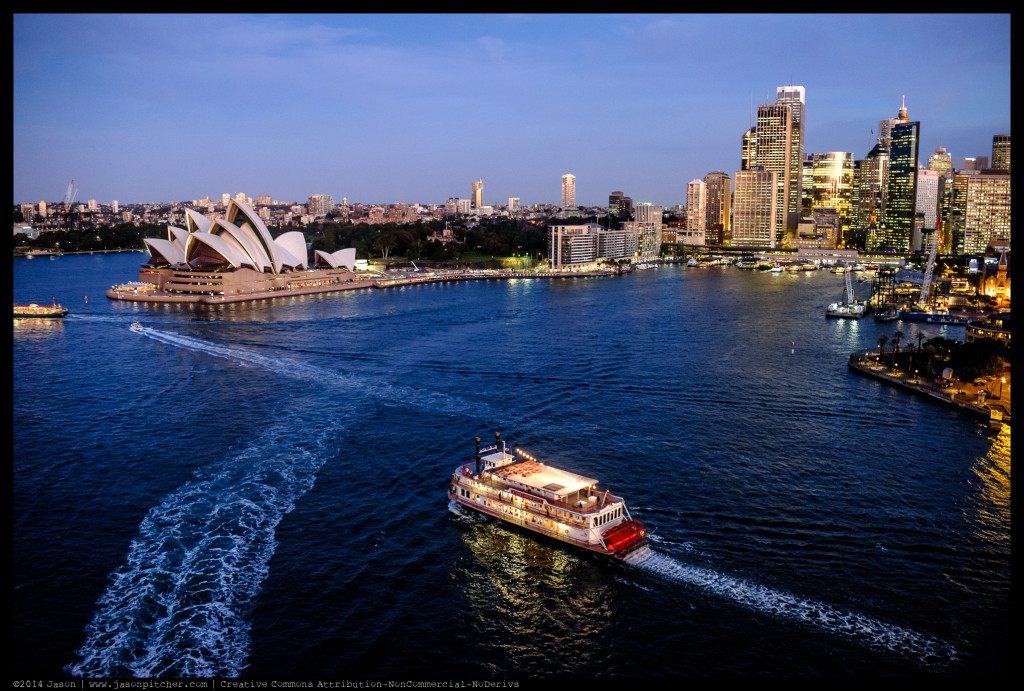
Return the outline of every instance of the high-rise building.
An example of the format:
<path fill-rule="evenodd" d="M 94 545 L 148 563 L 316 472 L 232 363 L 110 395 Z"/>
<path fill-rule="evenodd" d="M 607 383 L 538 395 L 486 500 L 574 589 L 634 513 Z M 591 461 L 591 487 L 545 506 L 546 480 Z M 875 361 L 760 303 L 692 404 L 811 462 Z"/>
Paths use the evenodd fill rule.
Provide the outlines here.
<path fill-rule="evenodd" d="M 801 183 L 801 206 L 802 210 L 801 214 L 805 219 L 811 215 L 813 211 L 813 190 L 814 154 L 806 154 L 802 162 Z"/>
<path fill-rule="evenodd" d="M 470 199 L 472 208 L 477 209 L 484 206 L 483 197 L 483 187 L 482 178 L 471 183 L 471 192 Z"/>
<path fill-rule="evenodd" d="M 911 248 L 911 239 L 916 210 L 916 195 L 920 132 L 920 122 L 909 120 L 904 102 L 899 112 L 898 122 L 892 127 L 891 136 L 889 168 L 882 228 L 875 246 L 867 249 L 876 250 L 890 250 L 900 254 L 907 254 Z"/>
<path fill-rule="evenodd" d="M 624 195 L 623 191 L 614 191 L 609 196 L 609 213 L 620 218 L 630 218 L 633 213 L 633 199 Z"/>
<path fill-rule="evenodd" d="M 571 174 L 566 174 L 562 176 L 561 199 L 561 206 L 563 210 L 576 207 L 575 176 Z"/>
<path fill-rule="evenodd" d="M 325 216 L 334 210 L 335 204 L 332 196 L 323 194 L 315 194 L 308 197 L 307 204 L 307 213 L 312 216 Z"/>
<path fill-rule="evenodd" d="M 965 212 L 964 217 L 964 252 L 968 254 L 983 254 L 992 240 L 1010 240 L 1011 204 L 1011 175 L 1003 173 L 982 172 L 976 175 L 967 176 Z"/>
<path fill-rule="evenodd" d="M 776 230 L 777 220 L 778 180 L 779 174 L 773 170 L 746 170 L 735 173 L 735 190 L 733 203 L 732 246 L 744 247 L 775 248 L 777 240 Z"/>
<path fill-rule="evenodd" d="M 706 188 L 703 181 L 699 179 L 695 179 L 688 183 L 686 196 L 687 204 L 687 210 L 686 214 L 687 224 L 687 229 L 691 231 L 705 231 L 706 227 Z"/>
<path fill-rule="evenodd" d="M 112 213 L 116 215 L 119 211 L 119 204 L 117 200 L 113 200 L 111 204 L 112 208 Z"/>
<path fill-rule="evenodd" d="M 854 162 L 852 153 L 844 152 L 813 153 L 812 180 L 812 212 L 819 212 L 830 208 L 837 213 L 839 221 L 837 240 L 845 244 L 850 237 L 854 180 Z"/>
<path fill-rule="evenodd" d="M 992 169 L 1011 173 L 1010 140 L 1011 134 L 1000 134 L 993 137 L 992 158 Z"/>
<path fill-rule="evenodd" d="M 947 177 L 952 177 L 953 167 L 953 163 L 951 155 L 947 153 L 945 148 L 940 147 L 928 158 L 928 169 L 936 172 Z"/>
<path fill-rule="evenodd" d="M 756 125 L 745 131 L 742 138 L 740 170 L 748 170 L 752 168 L 757 139 L 756 132 Z"/>
<path fill-rule="evenodd" d="M 708 244 L 727 244 L 731 242 L 731 217 L 732 179 L 723 171 L 714 171 L 707 174 L 704 179 L 706 198 L 706 236 Z"/>
<path fill-rule="evenodd" d="M 45 201 L 40 201 L 38 205 L 38 211 L 40 216 L 46 219 L 47 213 L 47 205 Z"/>
<path fill-rule="evenodd" d="M 937 223 L 942 175 L 935 171 L 926 169 L 918 170 L 918 177 L 915 207 L 917 216 L 922 220 L 920 226 L 915 228 L 915 232 L 911 240 L 911 250 L 917 250 L 927 249 L 922 240 L 921 231 L 926 233 L 935 229 Z"/>
<path fill-rule="evenodd" d="M 508 202 L 508 210 L 510 213 L 519 210 L 520 206 L 520 198 L 509 197 Z"/>
<path fill-rule="evenodd" d="M 787 228 L 795 228 L 802 213 L 802 175 L 805 158 L 804 147 L 806 120 L 805 88 L 802 86 L 789 85 L 777 87 L 776 105 L 790 105 L 792 113 L 790 160 L 789 165 L 791 169 L 790 184 L 790 207 L 787 211 Z"/>
<path fill-rule="evenodd" d="M 748 170 L 758 170 L 776 173 L 776 189 L 774 232 L 776 242 L 782 241 L 788 228 L 795 228 L 799 209 L 801 167 L 798 153 L 794 156 L 794 146 L 799 139 L 793 130 L 793 106 L 789 103 L 760 105 L 757 110 L 757 123 L 753 131 L 748 131 L 744 138 L 745 149 L 743 155 L 746 160 Z"/>
<path fill-rule="evenodd" d="M 663 224 L 663 207 L 660 205 L 656 205 L 646 202 L 641 202 L 636 205 L 635 209 L 636 221 L 639 223 L 648 223 L 660 226 Z"/>

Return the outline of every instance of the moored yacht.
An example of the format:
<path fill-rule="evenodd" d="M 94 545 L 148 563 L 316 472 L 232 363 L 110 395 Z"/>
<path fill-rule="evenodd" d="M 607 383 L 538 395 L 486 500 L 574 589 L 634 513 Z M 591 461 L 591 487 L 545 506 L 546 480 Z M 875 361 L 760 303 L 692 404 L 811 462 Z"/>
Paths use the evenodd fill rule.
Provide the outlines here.
<path fill-rule="evenodd" d="M 533 532 L 595 554 L 621 559 L 648 544 L 647 530 L 641 522 L 632 518 L 623 498 L 597 488 L 597 480 L 547 465 L 519 449 L 510 452 L 496 432 L 494 446 L 480 449 L 480 439 L 476 438 L 476 458 L 456 468 L 450 479 L 449 498 L 461 505 Z"/>

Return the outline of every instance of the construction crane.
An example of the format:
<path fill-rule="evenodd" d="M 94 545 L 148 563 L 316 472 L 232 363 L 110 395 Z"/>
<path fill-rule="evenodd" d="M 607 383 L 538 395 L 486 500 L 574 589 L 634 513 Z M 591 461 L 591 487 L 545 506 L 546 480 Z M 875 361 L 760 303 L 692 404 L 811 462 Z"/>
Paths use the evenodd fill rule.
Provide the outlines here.
<path fill-rule="evenodd" d="M 941 217 L 937 221 L 935 230 L 933 231 L 932 244 L 928 257 L 927 265 L 918 302 L 922 307 L 926 306 L 933 274 L 934 264 L 937 256 L 937 252 L 941 235 Z"/>
<path fill-rule="evenodd" d="M 72 179 L 68 186 L 63 202 L 63 205 L 66 210 L 70 210 L 70 207 L 74 200 L 77 196 L 78 190 L 75 186 L 74 178 Z"/>
<path fill-rule="evenodd" d="M 69 184 L 61 205 L 60 212 L 63 218 L 63 225 L 66 231 L 73 226 L 72 219 L 72 205 L 77 195 L 78 191 L 73 178 Z"/>

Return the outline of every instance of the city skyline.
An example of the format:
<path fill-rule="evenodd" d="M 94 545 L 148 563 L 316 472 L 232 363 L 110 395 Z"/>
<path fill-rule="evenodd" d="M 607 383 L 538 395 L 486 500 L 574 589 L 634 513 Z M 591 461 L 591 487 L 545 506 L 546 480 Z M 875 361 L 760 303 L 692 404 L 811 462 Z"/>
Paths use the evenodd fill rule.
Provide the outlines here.
<path fill-rule="evenodd" d="M 191 200 L 241 192 L 302 203 L 314 193 L 368 203 L 440 203 L 466 194 L 472 181 L 482 180 L 486 205 L 517 197 L 525 204 L 560 204 L 562 175 L 575 174 L 578 206 L 605 206 L 612 191 L 666 207 L 685 203 L 687 184 L 719 169 L 734 178 L 740 167 L 742 139 L 760 104 L 775 102 L 778 86 L 799 85 L 806 90 L 803 153 L 847 152 L 862 160 L 874 143 L 879 121 L 896 116 L 904 96 L 910 120 L 921 122 L 919 156 L 923 163 L 940 146 L 957 158 L 992 156 L 993 136 L 1010 133 L 1010 15 L 21 15 L 14 16 L 14 204 L 60 201 L 71 178 L 79 187 L 79 201 L 134 203 Z M 799 50 L 776 48 L 759 34 L 792 36 Z"/>

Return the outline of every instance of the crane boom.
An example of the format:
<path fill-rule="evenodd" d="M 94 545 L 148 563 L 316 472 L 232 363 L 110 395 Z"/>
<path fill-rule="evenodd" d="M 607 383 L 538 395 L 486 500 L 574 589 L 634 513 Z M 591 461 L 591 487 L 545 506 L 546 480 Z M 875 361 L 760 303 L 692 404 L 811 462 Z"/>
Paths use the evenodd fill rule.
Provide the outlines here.
<path fill-rule="evenodd" d="M 74 199 L 77 195 L 77 189 L 75 185 L 74 179 L 72 179 L 68 186 L 67 190 L 64 197 L 63 203 L 65 207 L 70 207 L 71 203 L 73 203 Z"/>
<path fill-rule="evenodd" d="M 934 265 L 937 255 L 939 234 L 941 226 L 941 221 L 933 233 L 933 239 L 931 248 L 929 253 L 926 270 L 918 302 L 922 306 L 926 305 L 932 279 Z"/>

